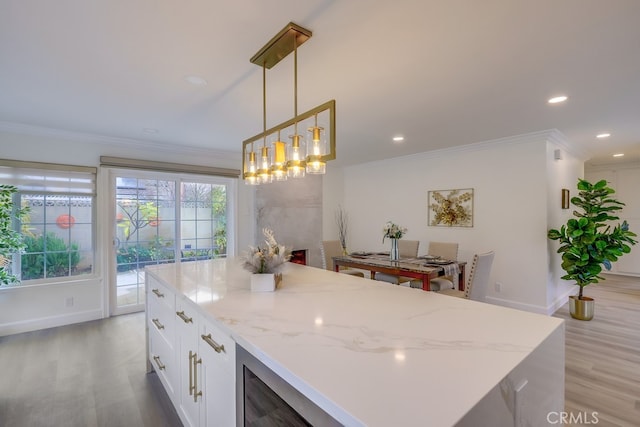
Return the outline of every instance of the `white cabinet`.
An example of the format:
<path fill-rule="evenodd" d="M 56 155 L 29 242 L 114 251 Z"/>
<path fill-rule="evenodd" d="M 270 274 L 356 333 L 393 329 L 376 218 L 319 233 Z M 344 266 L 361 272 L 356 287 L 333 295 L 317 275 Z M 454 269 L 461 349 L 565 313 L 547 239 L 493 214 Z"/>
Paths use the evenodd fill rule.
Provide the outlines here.
<path fill-rule="evenodd" d="M 220 426 L 235 426 L 235 343 L 230 337 L 222 332 L 211 322 L 201 318 L 200 330 L 199 355 L 202 361 L 202 384 L 203 402 L 201 416 L 201 425 L 209 427 Z"/>
<path fill-rule="evenodd" d="M 198 316 L 195 308 L 187 303 L 183 298 L 177 297 L 175 317 L 176 325 L 176 343 L 177 355 L 180 373 L 180 384 L 177 395 L 178 413 L 185 427 L 194 427 L 199 425 L 200 382 L 201 372 L 200 366 L 201 360 L 198 355 Z"/>
<path fill-rule="evenodd" d="M 147 328 L 148 368 L 156 371 L 184 426 L 194 427 L 201 426 L 215 426 L 222 427 L 235 425 L 235 342 L 201 311 L 200 307 L 147 273 Z"/>

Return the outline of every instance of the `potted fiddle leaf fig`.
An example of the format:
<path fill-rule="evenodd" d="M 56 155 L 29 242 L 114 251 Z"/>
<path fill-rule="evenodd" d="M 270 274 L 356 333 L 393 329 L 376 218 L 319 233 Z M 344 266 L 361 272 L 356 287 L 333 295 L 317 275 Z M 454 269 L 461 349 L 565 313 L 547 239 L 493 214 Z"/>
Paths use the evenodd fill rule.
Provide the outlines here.
<path fill-rule="evenodd" d="M 15 218 L 20 218 L 21 215 L 26 212 L 26 209 L 14 209 L 13 196 L 18 190 L 15 186 L 2 184 L 0 187 L 0 285 L 4 285 L 16 283 L 20 280 L 11 271 L 11 259 L 14 254 L 23 252 L 25 246 L 21 233 L 17 231 L 13 228 L 13 222 Z"/>
<path fill-rule="evenodd" d="M 566 272 L 562 279 L 575 281 L 579 288 L 579 295 L 570 297 L 570 313 L 572 317 L 581 320 L 592 320 L 595 304 L 594 299 L 583 295 L 584 286 L 604 280 L 600 275 L 603 268 L 610 270 L 612 262 L 616 261 L 623 255 L 631 251 L 631 246 L 636 244 L 636 234 L 630 231 L 627 221 L 613 225 L 609 222 L 619 220 L 615 213 L 623 208 L 625 204 L 613 198 L 615 190 L 607 186 L 607 182 L 603 179 L 594 184 L 580 178 L 577 185 L 578 196 L 572 197 L 570 202 L 578 208 L 573 212 L 574 218 L 569 219 L 560 229 L 552 229 L 548 231 L 548 239 L 559 241 L 561 245 L 557 251 L 562 255 L 562 269 Z"/>

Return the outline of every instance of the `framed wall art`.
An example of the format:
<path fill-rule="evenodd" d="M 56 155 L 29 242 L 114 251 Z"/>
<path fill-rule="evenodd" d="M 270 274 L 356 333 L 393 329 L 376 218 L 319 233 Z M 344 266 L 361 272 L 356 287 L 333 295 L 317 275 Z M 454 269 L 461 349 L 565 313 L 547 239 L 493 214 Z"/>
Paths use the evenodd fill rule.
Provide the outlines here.
<path fill-rule="evenodd" d="M 474 192 L 472 188 L 462 189 L 428 191 L 428 226 L 459 227 L 473 227 L 473 212 Z"/>

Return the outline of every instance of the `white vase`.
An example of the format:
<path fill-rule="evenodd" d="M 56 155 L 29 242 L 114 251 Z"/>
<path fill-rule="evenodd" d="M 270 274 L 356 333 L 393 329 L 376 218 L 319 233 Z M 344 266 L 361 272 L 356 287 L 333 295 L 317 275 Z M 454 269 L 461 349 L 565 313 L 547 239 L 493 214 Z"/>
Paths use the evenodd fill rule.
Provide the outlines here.
<path fill-rule="evenodd" d="M 276 289 L 282 278 L 282 274 L 278 273 L 267 273 L 257 274 L 251 274 L 251 288 L 252 292 L 272 292 Z"/>

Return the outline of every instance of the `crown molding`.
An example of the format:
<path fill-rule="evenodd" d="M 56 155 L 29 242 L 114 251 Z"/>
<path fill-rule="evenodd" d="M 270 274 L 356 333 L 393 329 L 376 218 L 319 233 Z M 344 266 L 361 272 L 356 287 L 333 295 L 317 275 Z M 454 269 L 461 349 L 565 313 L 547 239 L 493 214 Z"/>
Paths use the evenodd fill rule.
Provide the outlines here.
<path fill-rule="evenodd" d="M 134 148 L 175 153 L 178 151 L 182 154 L 198 156 L 214 156 L 218 158 L 233 161 L 238 161 L 241 157 L 240 151 L 234 151 L 222 150 L 184 145 L 172 144 L 162 142 L 124 138 L 65 130 L 10 122 L 0 121 L 0 132 L 4 132 L 43 137 L 63 139 L 71 141 L 82 142 L 89 142 L 111 147 L 118 146 L 125 148 Z"/>
<path fill-rule="evenodd" d="M 622 161 L 618 162 L 614 161 L 593 165 L 585 164 L 585 171 L 606 171 L 613 170 L 632 169 L 636 169 L 640 168 L 640 161 L 634 161 Z"/>
<path fill-rule="evenodd" d="M 570 146 L 566 138 L 561 132 L 556 129 L 546 130 L 483 141 L 463 145 L 427 151 L 392 158 L 397 159 L 412 158 L 417 155 L 423 156 L 426 158 L 437 158 L 463 152 L 470 152 L 489 149 L 509 145 L 542 142 L 550 142 L 560 146 L 568 152 L 580 159 L 584 159 L 584 153 L 580 153 L 574 147 Z M 371 161 L 373 162 L 366 162 L 372 164 L 386 161 L 390 159 Z"/>

